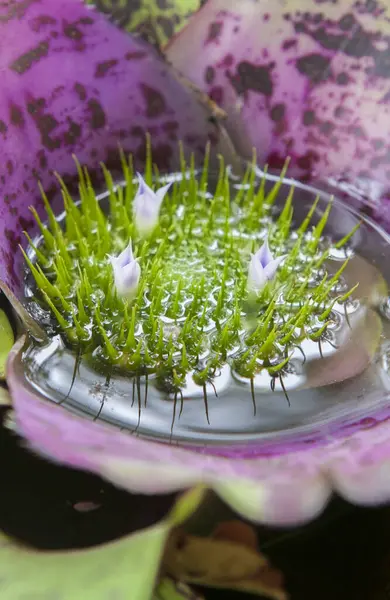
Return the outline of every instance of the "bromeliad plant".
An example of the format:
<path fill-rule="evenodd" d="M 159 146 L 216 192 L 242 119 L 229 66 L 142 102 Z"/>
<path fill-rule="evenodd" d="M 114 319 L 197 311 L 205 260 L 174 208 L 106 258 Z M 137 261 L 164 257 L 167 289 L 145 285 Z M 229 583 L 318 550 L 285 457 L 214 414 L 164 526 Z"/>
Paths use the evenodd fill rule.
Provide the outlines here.
<path fill-rule="evenodd" d="M 255 145 L 259 162 L 280 170 L 289 154 L 293 172 L 312 181 L 347 177 L 359 205 L 390 228 L 388 195 L 389 129 L 388 109 L 389 45 L 388 5 L 384 2 L 341 0 L 337 2 L 298 0 L 269 2 L 208 0 L 181 33 L 158 53 L 138 39 L 120 31 L 79 0 L 43 0 L 39 1 L 11 0 L 0 5 L 0 137 L 1 141 L 0 262 L 1 285 L 22 317 L 23 259 L 18 244 L 25 246 L 23 229 L 33 238 L 35 222 L 27 208 L 32 204 L 43 219 L 43 208 L 36 183 L 40 179 L 55 215 L 60 210 L 53 172 L 57 170 L 73 193 L 76 172 L 72 153 L 88 166 L 92 180 L 99 179 L 98 163 L 104 161 L 117 178 L 117 143 L 135 157 L 135 170 L 145 172 L 145 131 L 152 135 L 153 155 L 161 171 L 177 171 L 179 160 L 177 141 L 181 139 L 187 158 L 193 153 L 198 166 L 206 143 L 211 142 L 211 156 L 222 152 L 228 164 L 240 154 L 249 159 Z M 386 408 L 336 432 L 326 427 L 314 438 L 284 438 L 280 445 L 223 448 L 221 457 L 205 450 L 177 447 L 141 440 L 100 423 L 93 423 L 42 399 L 27 381 L 23 369 L 23 337 L 10 353 L 7 375 L 17 430 L 30 446 L 61 463 L 95 472 L 128 490 L 156 494 L 186 488 L 203 481 L 236 510 L 252 520 L 290 524 L 309 519 L 322 510 L 333 488 L 354 502 L 377 503 L 390 499 L 388 473 L 390 452 L 389 412 Z M 166 531 L 164 524 L 135 535 L 131 563 L 140 555 L 150 557 L 149 572 L 125 569 L 130 581 L 115 571 L 125 550 L 121 546 L 106 572 L 125 584 L 134 598 L 145 598 L 154 580 Z M 46 556 L 32 557 L 2 540 L 1 576 L 11 600 L 20 596 L 27 564 L 32 566 L 27 579 L 41 597 L 46 592 L 36 574 L 47 570 Z M 276 274 L 272 284 L 260 290 L 257 300 L 285 276 L 291 249 L 274 273 L 264 248 L 258 255 L 266 230 L 256 246 L 247 249 L 242 272 L 259 289 L 267 273 Z M 103 276 L 114 284 L 114 267 L 129 269 L 132 286 L 139 276 L 128 247 L 131 236 L 133 256 L 142 258 L 141 245 L 132 231 L 118 243 L 109 240 Z M 61 556 L 61 581 L 54 589 L 75 598 L 74 581 L 85 581 L 74 576 L 80 556 L 70 564 Z M 129 23 L 128 1 L 96 0 L 95 5 L 108 11 L 111 5 L 116 23 Z M 49 294 L 48 298 L 69 326 L 82 310 L 75 302 L 70 311 Z M 286 253 L 270 230 L 269 245 L 274 258 Z M 161 218 L 175 193 L 172 185 L 161 205 Z M 49 277 L 46 250 L 41 246 L 42 273 Z M 91 555 L 93 572 L 103 573 L 96 553 Z M 139 287 L 148 269 L 141 259 Z M 129 320 L 136 296 L 127 300 Z M 100 331 L 105 359 L 104 319 Z M 74 275 L 71 264 L 59 273 Z M 141 583 L 132 589 L 137 574 L 143 575 Z M 218 120 L 223 114 L 225 110 L 224 128 Z M 127 255 L 115 261 L 127 247 Z M 125 277 L 118 280 L 128 289 Z M 113 579 L 106 584 L 111 593 Z M 151 1 L 141 7 L 157 5 Z M 55 564 L 55 579 L 60 571 Z"/>
<path fill-rule="evenodd" d="M 252 381 L 260 371 L 268 371 L 272 389 L 277 376 L 283 385 L 283 374 L 287 372 L 292 351 L 306 340 L 322 343 L 335 305 L 343 306 L 352 292 L 340 280 L 349 260 L 343 261 L 335 274 L 328 274 L 326 261 L 333 250 L 345 246 L 357 229 L 336 242 L 323 234 L 331 208 L 331 202 L 315 226 L 312 222 L 318 198 L 300 225 L 294 227 L 293 188 L 283 206 L 276 205 L 281 180 L 266 193 L 264 182 L 256 184 L 255 163 L 249 166 L 241 185 L 234 191 L 222 160 L 213 194 L 209 189 L 208 152 L 200 175 L 182 159 L 181 176 L 153 191 L 151 153 L 147 158 L 144 178 L 132 170 L 132 158 L 127 162 L 122 154 L 124 185 L 115 186 L 109 172 L 103 168 L 109 193 L 109 211 L 106 216 L 85 169 L 80 168 L 80 203 L 75 203 L 62 181 L 65 212 L 62 223 L 58 222 L 45 195 L 44 199 L 49 221 L 47 227 L 32 208 L 41 233 L 41 241 L 33 242 L 26 233 L 36 259 L 25 257 L 36 283 L 35 296 L 54 318 L 54 328 L 78 354 L 94 364 L 98 370 L 119 371 L 138 378 L 142 376 L 156 378 L 159 386 L 176 397 L 183 394 L 188 376 L 203 388 L 207 410 L 206 386 L 227 362 L 238 376 Z"/>

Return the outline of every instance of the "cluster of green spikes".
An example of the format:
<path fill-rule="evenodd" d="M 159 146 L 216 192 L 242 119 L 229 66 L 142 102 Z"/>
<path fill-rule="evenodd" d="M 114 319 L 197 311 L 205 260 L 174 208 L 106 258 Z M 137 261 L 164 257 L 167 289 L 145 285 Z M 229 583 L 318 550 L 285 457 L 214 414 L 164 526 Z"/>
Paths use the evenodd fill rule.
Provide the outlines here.
<path fill-rule="evenodd" d="M 122 156 L 124 185 L 115 185 L 109 172 L 102 166 L 108 191 L 105 200 L 97 197 L 86 169 L 79 166 L 79 201 L 74 200 L 60 180 L 65 212 L 62 219 L 56 219 L 42 190 L 48 218 L 45 224 L 33 210 L 42 236 L 34 241 L 28 238 L 31 250 L 24 255 L 35 281 L 35 299 L 50 315 L 66 343 L 100 370 L 153 378 L 160 388 L 175 395 L 185 389 L 188 376 L 203 388 L 212 381 L 221 367 L 228 364 L 235 373 L 251 382 L 264 369 L 271 378 L 281 377 L 288 365 L 292 350 L 307 339 L 318 341 L 325 335 L 335 303 L 346 302 L 353 290 L 340 291 L 340 280 L 348 259 L 332 277 L 326 271 L 326 261 L 331 251 L 346 244 L 355 230 L 336 243 L 326 237 L 324 231 L 332 204 L 313 225 L 318 199 L 298 228 L 293 226 L 293 187 L 282 207 L 278 199 L 285 171 L 269 191 L 264 178 L 259 179 L 253 164 L 249 165 L 240 185 L 233 185 L 228 170 L 221 159 L 218 174 L 209 173 L 209 154 L 207 149 L 202 170 L 196 170 L 192 160 L 187 164 L 182 155 L 181 168 L 163 202 L 158 226 L 147 239 L 140 237 L 134 222 L 132 204 L 138 186 L 130 157 Z M 109 255 L 117 256 L 128 244 L 130 239 L 142 270 L 136 296 L 130 301 L 119 297 L 115 289 Z M 274 278 L 257 295 L 247 291 L 248 268 L 252 253 L 258 250 L 267 234 L 273 256 L 287 255 Z M 143 176 L 147 184 L 155 189 L 168 181 L 154 167 L 149 148 Z"/>

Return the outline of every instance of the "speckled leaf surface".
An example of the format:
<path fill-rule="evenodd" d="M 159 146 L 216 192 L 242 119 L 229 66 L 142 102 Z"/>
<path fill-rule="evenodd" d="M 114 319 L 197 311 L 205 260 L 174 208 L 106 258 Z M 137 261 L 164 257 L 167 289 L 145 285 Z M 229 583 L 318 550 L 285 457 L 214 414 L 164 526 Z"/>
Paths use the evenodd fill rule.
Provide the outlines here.
<path fill-rule="evenodd" d="M 141 169 L 145 154 L 145 130 L 151 133 L 154 159 L 162 169 L 174 168 L 178 157 L 178 139 L 182 140 L 187 150 L 199 155 L 210 138 L 216 143 L 216 127 L 208 122 L 209 112 L 191 92 L 181 84 L 171 69 L 152 48 L 110 24 L 102 14 L 84 5 L 81 0 L 12 0 L 0 5 L 0 132 L 1 152 L 0 175 L 0 277 L 16 292 L 20 283 L 21 255 L 18 245 L 24 237 L 22 231 L 32 226 L 28 205 L 41 203 L 36 180 L 40 179 L 50 199 L 58 192 L 52 170 L 58 171 L 69 184 L 76 170 L 72 154 L 94 171 L 102 160 L 113 169 L 118 161 L 118 144 L 134 154 L 135 161 Z"/>
<path fill-rule="evenodd" d="M 169 516 L 158 524 L 116 541 L 85 550 L 48 552 L 38 551 L 28 547 L 23 547 L 4 534 L 0 534 L 0 588 L 1 598 L 5 600 L 20 600 L 24 598 L 67 600 L 106 600 L 117 599 L 148 600 L 152 597 L 161 557 L 169 530 L 189 516 L 202 498 L 202 492 L 196 489 L 181 497 Z"/>
<path fill-rule="evenodd" d="M 162 45 L 168 41 L 174 34 L 181 30 L 186 23 L 190 15 L 194 13 L 202 5 L 202 0 L 86 0 L 87 4 L 93 5 L 99 10 L 112 19 L 113 22 L 120 27 L 130 32 L 136 32 L 143 36 L 149 37 L 154 37 L 156 42 Z"/>
<path fill-rule="evenodd" d="M 321 177 L 332 176 L 368 177 L 388 184 L 390 180 L 390 10 L 388 2 L 367 0 L 275 0 L 271 2 L 263 0 L 209 0 L 191 20 L 190 26 L 186 28 L 172 41 L 167 50 L 168 59 L 203 89 L 229 113 L 228 129 L 234 136 L 237 123 L 244 121 L 249 139 L 256 146 L 260 163 L 268 162 L 272 168 L 280 168 L 288 154 L 292 157 L 291 168 L 300 176 Z M 233 137 L 243 152 L 248 152 L 248 145 L 243 143 L 241 135 Z"/>

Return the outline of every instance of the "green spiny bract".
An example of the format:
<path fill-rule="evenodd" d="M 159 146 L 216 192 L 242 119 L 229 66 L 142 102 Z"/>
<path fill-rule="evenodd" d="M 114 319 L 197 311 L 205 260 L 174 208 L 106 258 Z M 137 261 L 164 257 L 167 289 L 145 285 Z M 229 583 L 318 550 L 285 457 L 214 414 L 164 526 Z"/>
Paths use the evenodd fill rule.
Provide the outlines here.
<path fill-rule="evenodd" d="M 36 298 L 42 307 L 49 310 L 66 342 L 97 367 L 124 372 L 131 376 L 154 375 L 158 385 L 176 396 L 185 386 L 188 375 L 202 387 L 212 380 L 223 364 L 229 363 L 237 374 L 251 380 L 264 368 L 271 377 L 281 376 L 288 364 L 292 349 L 307 339 L 318 341 L 324 336 L 335 302 L 344 303 L 353 290 L 337 295 L 337 284 L 348 261 L 343 262 L 336 275 L 328 276 L 325 265 L 331 249 L 341 246 L 323 235 L 331 204 L 314 227 L 312 220 L 317 204 L 317 200 L 300 226 L 293 230 L 293 188 L 280 212 L 275 207 L 281 180 L 269 191 L 265 191 L 264 181 L 257 182 L 253 165 L 249 166 L 241 184 L 233 189 L 228 171 L 221 159 L 219 175 L 212 194 L 209 189 L 208 156 L 206 151 L 204 167 L 199 173 L 182 159 L 182 175 L 176 179 L 162 203 L 159 224 L 148 239 L 140 239 L 133 221 L 132 202 L 136 193 L 137 185 L 131 159 L 122 158 L 125 186 L 115 186 L 109 172 L 102 165 L 108 190 L 108 214 L 104 214 L 91 184 L 87 171 L 79 166 L 79 203 L 72 199 L 64 184 L 60 181 L 66 216 L 60 225 L 44 196 L 48 217 L 48 223 L 43 225 L 34 211 L 42 235 L 40 242 L 29 242 L 34 252 L 33 260 L 25 256 L 36 283 Z M 130 302 L 118 297 L 113 284 L 113 273 L 108 255 L 118 255 L 131 240 L 141 268 L 141 276 L 136 296 Z M 261 245 L 266 234 L 274 256 L 287 255 L 274 280 L 255 295 L 247 292 L 248 267 L 251 256 Z M 147 183 L 164 182 L 153 166 L 149 150 L 144 176 Z M 341 241 L 346 245 L 354 231 Z"/>

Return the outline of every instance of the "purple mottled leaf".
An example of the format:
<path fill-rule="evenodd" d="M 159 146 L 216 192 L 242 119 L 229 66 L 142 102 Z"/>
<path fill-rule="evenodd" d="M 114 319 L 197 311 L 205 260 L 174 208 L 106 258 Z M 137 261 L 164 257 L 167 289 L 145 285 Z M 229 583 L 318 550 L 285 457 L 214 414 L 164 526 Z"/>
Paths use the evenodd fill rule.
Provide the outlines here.
<path fill-rule="evenodd" d="M 189 26 L 173 39 L 167 50 L 168 59 L 211 96 L 213 100 L 229 113 L 228 130 L 242 151 L 247 152 L 247 142 L 240 144 L 242 139 L 236 131 L 237 124 L 243 121 L 251 141 L 257 148 L 259 163 L 268 162 L 271 167 L 280 168 L 288 154 L 292 157 L 291 170 L 301 176 L 317 177 L 338 176 L 368 178 L 390 184 L 390 11 L 388 1 L 325 0 L 275 0 L 271 2 L 251 0 L 209 0 L 191 20 Z"/>
<path fill-rule="evenodd" d="M 16 292 L 20 283 L 21 257 L 18 247 L 23 238 L 22 231 L 32 227 L 32 219 L 27 206 L 40 202 L 37 180 L 41 180 L 51 199 L 55 193 L 53 170 L 58 171 L 69 184 L 76 170 L 72 154 L 94 170 L 102 160 L 112 169 L 118 161 L 118 144 L 134 153 L 135 161 L 141 169 L 145 153 L 145 130 L 151 133 L 154 158 L 162 169 L 174 168 L 178 157 L 178 140 L 182 140 L 187 150 L 201 155 L 207 140 L 217 143 L 217 129 L 208 120 L 210 112 L 190 90 L 183 86 L 170 67 L 146 44 L 127 35 L 108 22 L 101 14 L 86 6 L 79 0 L 13 0 L 0 4 L 0 140 L 1 144 L 0 185 L 2 200 L 0 207 L 0 278 Z"/>

